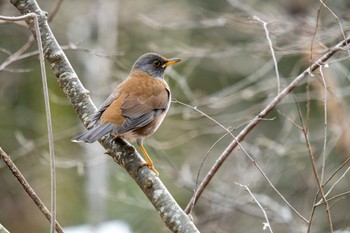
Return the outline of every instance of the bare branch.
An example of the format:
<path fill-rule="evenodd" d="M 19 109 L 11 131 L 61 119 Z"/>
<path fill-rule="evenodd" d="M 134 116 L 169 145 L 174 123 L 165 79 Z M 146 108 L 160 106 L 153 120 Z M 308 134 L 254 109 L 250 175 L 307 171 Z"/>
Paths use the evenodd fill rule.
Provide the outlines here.
<path fill-rule="evenodd" d="M 165 223 L 170 230 L 174 232 L 199 232 L 189 217 L 185 214 L 173 198 L 161 181 L 153 172 L 146 168 L 139 169 L 140 165 L 144 162 L 133 146 L 123 140 L 115 140 L 111 135 L 100 140 L 101 145 L 107 150 L 107 154 L 111 156 L 115 161 L 125 169 L 140 187 L 159 213 Z M 90 98 L 87 90 L 83 87 L 74 70 L 70 64 L 66 56 L 58 44 L 47 23 L 44 12 L 42 11 L 34 0 L 11 0 L 15 7 L 23 14 L 30 12 L 35 12 L 38 16 L 42 41 L 44 50 L 45 58 L 48 60 L 60 86 L 70 101 L 78 115 L 86 126 L 90 115 L 95 112 L 96 108 Z M 34 35 L 36 35 L 33 25 L 33 21 L 26 21 Z"/>
<path fill-rule="evenodd" d="M 257 162 L 245 149 L 241 144 L 240 142 L 237 142 L 239 147 L 244 153 L 247 157 L 258 170 L 269 184 L 272 188 L 290 209 L 300 217 L 304 222 L 309 223 L 307 219 L 300 214 L 287 200 L 278 190 L 274 185 L 266 174 Z M 210 148 L 205 157 L 204 160 L 207 158 L 209 152 L 215 145 L 215 144 L 228 134 L 235 140 L 237 140 L 233 133 L 231 132 L 235 129 L 232 130 L 227 128 L 220 123 L 216 120 L 197 108 L 181 102 L 175 99 L 174 102 L 190 108 L 196 111 L 207 118 L 212 121 L 226 131 L 226 134 L 221 137 L 218 141 L 214 143 L 214 145 Z M 185 209 L 185 212 L 190 215 L 196 203 L 197 200 L 189 202 Z M 195 191 L 194 192 L 192 199 L 198 195 L 199 189 L 197 186 L 198 184 L 199 172 L 198 172 Z M 216 169 L 214 164 L 208 173 L 209 174 L 213 173 L 211 172 L 217 172 L 213 169 Z M 204 162 L 205 161 L 203 161 L 199 169 L 200 170 Z M 261 120 L 265 120 L 267 119 L 263 119 Z"/>
<path fill-rule="evenodd" d="M 31 35 L 28 39 L 26 43 L 18 50 L 7 58 L 0 66 L 0 73 L 3 69 L 4 71 L 9 65 L 18 60 L 18 56 L 19 57 L 32 46 L 35 40 L 33 35 Z M 63 0 L 57 0 L 51 11 L 48 16 L 48 21 L 51 22 L 51 21 L 57 13 L 60 8 L 61 4 L 62 4 Z M 36 51 L 35 54 L 37 54 Z M 1 21 L 1 17 L 0 19 Z"/>
<path fill-rule="evenodd" d="M 350 168 L 349 166 L 346 170 L 341 176 L 330 188 L 325 195 L 325 197 L 327 197 L 333 189 L 345 176 L 350 170 Z M 316 206 L 320 205 L 321 204 L 325 202 L 322 200 L 320 200 L 317 204 L 316 202 Z"/>
<path fill-rule="evenodd" d="M 262 20 L 257 16 L 254 16 L 254 19 L 261 23 L 263 26 L 265 31 L 267 42 L 268 40 L 269 47 L 271 51 L 272 56 L 274 63 L 276 76 L 277 84 L 277 94 L 279 94 L 280 90 L 280 78 L 279 74 L 278 65 L 275 53 L 272 42 L 271 40 L 269 31 L 267 27 L 267 22 L 266 22 Z"/>
<path fill-rule="evenodd" d="M 327 199 L 328 202 L 338 199 L 347 195 L 350 195 L 350 191 L 346 191 L 348 192 L 344 192 L 336 195 Z M 318 207 L 320 205 L 324 204 L 324 203 L 321 199 L 320 202 L 316 203 L 315 206 L 316 207 Z"/>
<path fill-rule="evenodd" d="M 265 116 L 274 108 L 293 90 L 310 74 L 317 69 L 329 59 L 336 53 L 343 50 L 347 45 L 350 41 L 350 36 L 345 40 L 343 40 L 333 47 L 305 70 L 298 76 L 285 88 L 257 115 L 250 122 L 239 134 L 226 148 L 216 161 L 212 168 L 212 171 L 205 176 L 198 188 L 197 195 L 193 196 L 188 205 L 191 205 L 196 202 L 212 179 L 216 173 L 220 168 L 227 158 L 237 146 L 239 142 L 243 141 L 250 131 L 256 127 Z"/>
<path fill-rule="evenodd" d="M 0 224 L 0 233 L 9 233 L 9 231 L 4 227 Z"/>
<path fill-rule="evenodd" d="M 327 125 L 328 123 L 327 108 L 328 94 L 327 96 L 328 91 L 327 89 L 327 85 L 323 72 L 322 66 L 321 65 L 319 69 L 320 73 L 320 77 L 321 76 L 324 88 L 324 100 L 323 98 L 324 104 L 324 137 L 322 153 L 322 163 L 321 172 L 321 176 L 320 181 L 323 185 L 325 167 L 326 165 L 326 155 L 327 137 Z"/>
<path fill-rule="evenodd" d="M 303 120 L 300 109 L 299 105 L 297 105 L 300 119 L 302 127 L 302 131 L 305 139 L 308 152 L 310 157 L 311 163 L 312 168 L 314 176 L 318 186 L 318 188 L 321 194 L 322 199 L 324 202 L 326 214 L 330 229 L 330 233 L 333 233 L 333 225 L 332 221 L 331 216 L 329 205 L 324 192 L 321 182 L 320 178 L 317 171 L 315 158 L 311 145 L 309 138 L 309 135 L 304 123 Z M 310 224 L 311 226 L 311 221 Z"/>
<path fill-rule="evenodd" d="M 51 117 L 50 105 L 48 89 L 46 72 L 42 44 L 41 39 L 38 19 L 36 13 L 29 13 L 22 16 L 16 17 L 12 17 L 0 16 L 0 19 L 5 20 L 11 21 L 30 20 L 34 20 L 34 29 L 37 35 L 39 35 L 37 38 L 37 42 L 39 54 L 41 75 L 42 79 L 45 108 L 47 124 L 48 134 L 49 147 L 50 159 L 50 164 L 51 194 L 51 218 L 50 233 L 54 233 L 55 229 L 56 213 L 56 184 L 55 165 L 54 144 Z"/>
<path fill-rule="evenodd" d="M 321 4 L 330 12 L 337 21 L 339 25 L 343 38 L 346 39 L 346 35 L 344 31 L 344 29 L 340 20 L 338 16 L 327 6 L 323 0 L 320 0 Z M 348 54 L 350 57 L 350 49 L 349 47 L 347 48 Z"/>
<path fill-rule="evenodd" d="M 45 205 L 40 199 L 38 196 L 24 177 L 8 155 L 4 152 L 2 148 L 0 146 L 0 156 L 1 158 L 5 163 L 19 182 L 30 197 L 38 207 L 39 209 L 50 222 L 52 217 L 50 212 Z M 55 221 L 55 230 L 59 233 L 63 233 L 63 229 L 57 221 Z"/>
<path fill-rule="evenodd" d="M 264 217 L 266 221 L 267 222 L 263 223 L 263 230 L 266 230 L 267 227 L 271 233 L 273 233 L 270 222 L 269 221 L 267 214 L 265 210 L 261 204 L 259 202 L 254 195 L 250 190 L 248 186 L 249 185 L 244 185 L 236 182 L 236 184 L 242 187 L 250 194 L 253 199 L 257 204 L 262 211 L 264 215 Z"/>
<path fill-rule="evenodd" d="M 329 181 L 330 183 L 330 180 L 344 167 L 349 161 L 350 163 L 350 158 L 347 158 L 333 173 L 324 184 L 324 187 Z"/>
<path fill-rule="evenodd" d="M 48 136 L 49 145 L 50 163 L 50 173 L 51 205 L 51 222 L 50 233 L 54 233 L 56 217 L 56 180 L 55 159 L 54 146 L 53 131 L 52 126 L 50 104 L 49 97 L 47 80 L 43 50 L 39 25 L 38 19 L 35 13 L 34 15 L 34 25 L 36 33 L 38 36 L 36 37 L 38 46 L 40 65 L 41 74 L 43 87 L 44 100 L 45 104 L 45 108 L 47 124 Z"/>
<path fill-rule="evenodd" d="M 7 68 L 5 68 L 14 62 L 22 60 L 30 57 L 39 55 L 39 51 L 35 50 L 30 52 L 24 53 L 32 44 L 27 43 L 31 40 L 29 39 L 25 45 L 20 49 L 9 57 L 0 66 L 0 72 L 4 70 L 12 72 L 16 72 Z M 62 45 L 61 48 L 63 50 L 77 50 L 86 52 L 94 55 L 100 57 L 109 58 L 121 55 L 123 53 L 119 52 L 115 52 L 99 51 L 83 47 L 80 47 L 73 43 L 69 43 L 68 45 Z M 30 70 L 22 70 L 24 71 L 19 70 L 22 72 L 27 72 Z M 19 72 L 17 68 L 16 70 L 18 72 Z M 28 45 L 29 47 L 26 46 Z"/>

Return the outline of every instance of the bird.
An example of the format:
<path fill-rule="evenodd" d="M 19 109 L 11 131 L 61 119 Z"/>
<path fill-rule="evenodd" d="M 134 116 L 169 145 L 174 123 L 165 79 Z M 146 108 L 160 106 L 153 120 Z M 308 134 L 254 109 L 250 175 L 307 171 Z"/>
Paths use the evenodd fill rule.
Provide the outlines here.
<path fill-rule="evenodd" d="M 152 135 L 158 129 L 165 117 L 169 109 L 171 100 L 171 93 L 168 85 L 164 78 L 166 68 L 183 60 L 179 58 L 166 58 L 159 54 L 151 52 L 140 56 L 133 65 L 128 77 L 118 85 L 103 103 L 96 113 L 92 115 L 91 119 L 87 127 L 87 131 L 73 138 L 72 142 L 78 142 L 93 143 L 108 134 L 112 135 L 116 138 L 120 137 L 130 141 L 135 139 L 147 161 L 141 165 L 141 167 L 148 166 L 158 177 L 159 173 L 155 168 L 151 159 L 143 145 L 144 139 Z"/>

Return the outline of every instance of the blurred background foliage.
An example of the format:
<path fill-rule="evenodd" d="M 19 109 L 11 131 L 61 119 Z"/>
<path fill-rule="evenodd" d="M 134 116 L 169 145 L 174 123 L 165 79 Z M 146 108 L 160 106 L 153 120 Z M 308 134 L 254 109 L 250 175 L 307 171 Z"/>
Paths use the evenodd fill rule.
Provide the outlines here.
<path fill-rule="evenodd" d="M 115 86 L 126 77 L 134 61 L 144 52 L 155 51 L 169 57 L 182 57 L 182 62 L 168 70 L 167 77 L 174 98 L 201 110 L 237 134 L 277 93 L 276 73 L 263 25 L 255 20 L 254 15 L 266 21 L 275 50 L 282 89 L 315 59 L 343 38 L 340 23 L 346 34 L 349 30 L 350 1 L 328 1 L 327 5 L 339 19 L 317 1 L 288 0 L 282 1 L 231 0 L 203 1 L 117 0 L 89 1 L 64 1 L 50 25 L 53 32 L 97 106 L 101 104 Z M 68 101 L 57 84 L 48 65 L 48 72 L 57 164 L 57 216 L 61 225 L 97 224 L 105 221 L 122 220 L 128 224 L 131 232 L 168 232 L 159 216 L 131 178 L 106 155 L 99 144 L 83 145 L 72 143 L 70 139 L 84 130 Z M 24 25 L 0 22 L 0 145 L 12 158 L 41 198 L 49 206 L 50 199 L 49 161 L 42 87 L 37 54 L 16 60 L 4 68 L 3 63 L 26 42 L 30 33 Z M 247 184 L 268 213 L 274 232 L 306 232 L 307 225 L 287 207 L 241 150 L 235 150 L 215 177 L 194 209 L 193 218 L 201 232 L 262 232 L 264 219 L 262 213 L 247 192 L 235 183 Z M 317 188 L 305 142 L 301 132 L 292 122 L 300 125 L 296 99 L 305 120 L 306 114 L 306 82 L 291 94 L 250 133 L 242 145 L 252 155 L 284 197 L 306 218 L 310 216 Z M 216 142 L 227 132 L 195 110 L 174 101 L 166 119 L 156 134 L 145 143 L 160 173 L 160 177 L 181 206 L 185 207 L 191 197 L 199 170 L 201 179 L 232 139 L 228 136 Z M 328 179 L 349 156 L 349 62 L 344 51 L 333 58 L 328 67 L 322 70 L 327 83 L 327 128 L 326 163 L 323 182 Z M 0 221 L 10 232 L 48 232 L 49 224 L 4 165 L 0 161 Z M 320 174 L 321 173 L 324 135 L 324 89 L 322 78 L 318 70 L 310 80 L 310 138 Z M 335 230 L 350 227 L 349 196 L 344 195 L 330 203 Z M 326 191 L 344 174 L 342 180 L 336 184 L 329 197 L 348 191 L 350 176 L 346 172 L 347 164 L 335 174 L 334 178 L 326 186 Z M 316 207 L 311 232 L 325 232 L 329 230 L 325 215 L 324 206 Z M 1 0 L 0 15 L 19 15 L 9 1 Z M 49 12 L 56 1 L 37 1 L 42 9 Z M 34 44 L 26 53 L 38 50 Z"/>

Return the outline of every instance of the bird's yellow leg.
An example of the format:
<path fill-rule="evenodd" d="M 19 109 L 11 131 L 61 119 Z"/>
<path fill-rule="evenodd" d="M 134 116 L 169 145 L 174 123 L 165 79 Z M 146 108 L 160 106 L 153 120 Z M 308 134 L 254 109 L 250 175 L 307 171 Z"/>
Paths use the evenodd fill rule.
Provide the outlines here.
<path fill-rule="evenodd" d="M 153 163 L 150 157 L 147 152 L 143 146 L 144 145 L 139 145 L 140 148 L 142 152 L 146 158 L 147 162 L 141 165 L 141 167 L 147 166 L 148 167 L 153 171 L 155 172 L 156 176 L 159 176 L 159 172 L 157 171 L 153 165 Z"/>

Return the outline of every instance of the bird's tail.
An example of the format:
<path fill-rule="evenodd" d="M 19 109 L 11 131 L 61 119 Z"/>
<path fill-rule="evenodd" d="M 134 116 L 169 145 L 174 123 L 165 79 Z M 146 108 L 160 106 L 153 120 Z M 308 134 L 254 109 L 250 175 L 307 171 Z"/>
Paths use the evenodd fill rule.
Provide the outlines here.
<path fill-rule="evenodd" d="M 115 129 L 115 126 L 112 124 L 97 124 L 92 128 L 90 129 L 86 132 L 73 138 L 72 139 L 73 142 L 81 142 L 92 143 L 98 140 Z"/>

